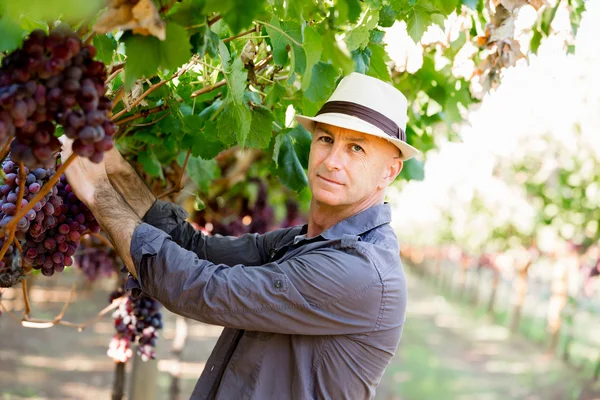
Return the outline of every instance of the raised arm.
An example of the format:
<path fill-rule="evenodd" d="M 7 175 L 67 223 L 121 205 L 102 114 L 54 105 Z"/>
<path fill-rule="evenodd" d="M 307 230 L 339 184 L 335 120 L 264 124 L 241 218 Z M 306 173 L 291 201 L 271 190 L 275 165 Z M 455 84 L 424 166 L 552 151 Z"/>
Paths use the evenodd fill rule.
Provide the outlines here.
<path fill-rule="evenodd" d="M 172 203 L 158 200 L 156 198 L 131 166 L 120 154 L 117 149 L 114 148 L 105 154 L 105 167 L 110 182 L 129 206 L 141 220 L 167 233 L 174 242 L 185 249 L 195 252 L 198 257 L 216 263 L 230 265 L 242 263 L 248 265 L 259 265 L 265 263 L 271 249 L 284 239 L 288 231 L 278 231 L 264 235 L 249 234 L 239 238 L 218 236 L 210 237 L 205 236 L 186 221 L 187 213 L 183 208 Z"/>

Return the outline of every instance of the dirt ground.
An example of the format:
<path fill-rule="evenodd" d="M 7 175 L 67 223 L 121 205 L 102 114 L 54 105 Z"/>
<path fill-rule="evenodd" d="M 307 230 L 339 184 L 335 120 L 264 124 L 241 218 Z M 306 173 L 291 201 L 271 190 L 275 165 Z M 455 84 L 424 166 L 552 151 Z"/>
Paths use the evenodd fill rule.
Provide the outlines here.
<path fill-rule="evenodd" d="M 514 399 L 539 400 L 578 399 L 585 400 L 600 399 L 600 390 L 559 361 L 548 359 L 538 347 L 518 338 L 510 337 L 504 328 L 472 317 L 468 312 L 437 295 L 435 289 L 410 275 L 409 312 L 401 344 L 396 356 L 387 370 L 376 396 L 380 400 L 458 399 L 463 400 Z M 107 314 L 100 321 L 80 332 L 64 325 L 46 329 L 23 328 L 20 323 L 6 313 L 0 317 L 0 399 L 110 399 L 114 376 L 114 364 L 106 355 L 107 346 L 113 333 L 112 320 Z M 75 273 L 65 273 L 51 279 L 39 279 L 31 288 L 33 317 L 50 319 L 57 315 L 68 297 L 73 282 L 79 282 L 75 300 L 66 313 L 65 320 L 78 323 L 87 320 L 106 305 L 112 282 L 86 289 Z M 181 399 L 188 398 L 221 329 L 189 320 L 189 334 L 181 366 Z M 156 399 L 170 399 L 171 372 L 178 366 L 171 349 L 175 332 L 175 315 L 163 309 L 165 329 L 158 345 Z M 21 290 L 4 292 L 3 303 L 22 311 Z M 132 367 L 129 362 L 126 370 L 129 379 Z"/>

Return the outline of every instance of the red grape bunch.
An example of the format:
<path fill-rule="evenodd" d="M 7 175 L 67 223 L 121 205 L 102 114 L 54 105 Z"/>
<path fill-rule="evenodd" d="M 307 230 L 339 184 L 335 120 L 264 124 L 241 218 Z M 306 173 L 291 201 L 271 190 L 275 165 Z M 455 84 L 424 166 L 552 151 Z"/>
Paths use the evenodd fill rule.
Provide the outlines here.
<path fill-rule="evenodd" d="M 81 236 L 88 231 L 98 233 L 100 228 L 91 211 L 72 192 L 65 175 L 62 175 L 56 185 L 52 190 L 54 194 L 41 210 L 45 217 L 40 217 L 40 212 L 26 235 L 26 240 L 23 246 L 24 256 L 24 262 L 28 265 L 32 265 L 34 269 L 40 269 L 45 276 L 51 276 L 56 272 L 62 272 L 66 266 L 71 266 L 73 262 L 72 258 L 80 244 Z"/>
<path fill-rule="evenodd" d="M 42 30 L 33 30 L 24 42 L 22 48 L 13 51 L 4 58 L 0 67 L 0 140 L 15 136 L 15 140 L 11 144 L 11 159 L 16 162 L 22 161 L 28 167 L 51 167 L 54 162 L 54 155 L 60 148 L 60 142 L 54 135 L 57 123 L 63 126 L 66 136 L 75 140 L 73 144 L 74 153 L 100 163 L 104 152 L 113 147 L 113 136 L 117 127 L 107 118 L 113 102 L 105 96 L 106 67 L 102 62 L 94 60 L 97 51 L 93 46 L 83 44 L 78 36 L 68 28 L 60 26 L 47 33 Z"/>
<path fill-rule="evenodd" d="M 117 271 L 119 271 L 123 263 L 115 250 L 107 246 L 99 240 L 91 238 L 90 243 L 82 242 L 75 254 L 75 264 L 79 267 L 90 282 L 94 282 L 99 278 L 109 278 Z"/>
<path fill-rule="evenodd" d="M 137 341 L 138 345 L 137 350 L 137 354 L 145 361 L 156 358 L 154 350 L 158 336 L 158 330 L 163 328 L 162 317 L 159 311 L 160 305 L 157 301 L 149 297 L 143 295 L 135 299 L 131 296 L 128 296 L 113 313 L 115 328 L 117 332 L 113 337 L 110 343 L 107 355 L 116 361 L 125 362 L 129 360 L 133 355 L 132 345 Z M 111 301 L 123 295 L 123 291 L 120 289 L 111 294 L 110 299 Z"/>

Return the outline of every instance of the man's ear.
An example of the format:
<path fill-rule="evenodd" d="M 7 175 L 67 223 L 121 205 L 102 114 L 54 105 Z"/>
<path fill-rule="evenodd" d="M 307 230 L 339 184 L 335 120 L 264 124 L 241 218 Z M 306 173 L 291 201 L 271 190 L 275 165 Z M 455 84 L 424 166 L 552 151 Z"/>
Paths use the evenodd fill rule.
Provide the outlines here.
<path fill-rule="evenodd" d="M 403 167 L 403 161 L 398 158 L 393 158 L 390 163 L 386 168 L 384 172 L 383 181 L 383 186 L 386 187 L 394 181 L 400 173 Z"/>

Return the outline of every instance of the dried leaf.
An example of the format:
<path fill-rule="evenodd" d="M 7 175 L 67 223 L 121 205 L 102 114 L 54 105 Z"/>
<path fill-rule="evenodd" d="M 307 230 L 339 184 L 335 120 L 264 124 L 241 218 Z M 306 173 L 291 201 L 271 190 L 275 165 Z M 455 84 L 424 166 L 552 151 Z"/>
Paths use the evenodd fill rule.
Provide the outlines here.
<path fill-rule="evenodd" d="M 156 37 L 161 40 L 165 40 L 166 34 L 166 23 L 161 19 L 157 8 L 152 0 L 109 0 L 108 9 L 101 15 L 93 26 L 93 30 L 98 33 L 103 34 L 119 29 L 124 30 L 132 30 L 134 34 L 139 34 L 147 36 L 151 35 Z"/>

